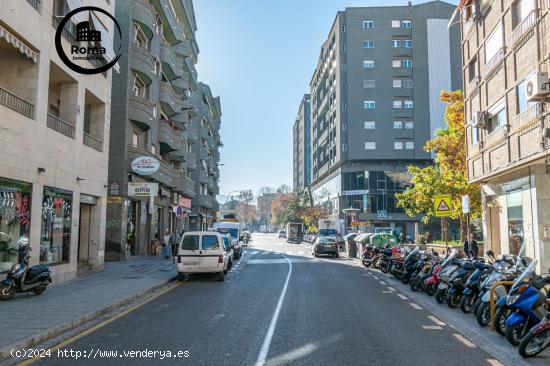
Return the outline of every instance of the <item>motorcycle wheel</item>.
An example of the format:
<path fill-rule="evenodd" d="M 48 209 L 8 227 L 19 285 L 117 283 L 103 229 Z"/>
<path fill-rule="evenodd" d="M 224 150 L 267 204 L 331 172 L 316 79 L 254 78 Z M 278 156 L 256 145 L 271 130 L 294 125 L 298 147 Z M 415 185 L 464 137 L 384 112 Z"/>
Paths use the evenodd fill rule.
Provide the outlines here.
<path fill-rule="evenodd" d="M 442 304 L 445 300 L 445 291 L 441 289 L 437 289 L 435 293 L 435 300 L 440 304 Z"/>
<path fill-rule="evenodd" d="M 433 284 L 431 284 L 426 286 L 426 294 L 430 295 L 428 296 L 433 296 L 435 294 L 436 290 L 436 286 Z"/>
<path fill-rule="evenodd" d="M 461 311 L 465 313 L 469 313 L 473 311 L 474 305 L 474 296 L 470 295 L 463 295 L 460 301 L 460 307 Z"/>
<path fill-rule="evenodd" d="M 490 306 L 488 302 L 482 302 L 479 307 L 476 316 L 478 324 L 482 326 L 487 326 L 489 323 L 491 319 L 490 318 Z"/>
<path fill-rule="evenodd" d="M 493 323 L 494 321 L 494 327 L 497 333 L 505 337 L 506 320 L 510 314 L 511 313 L 508 307 L 506 306 L 500 306 L 496 309 L 495 313 Z"/>
<path fill-rule="evenodd" d="M 419 284 L 417 279 L 414 279 L 410 281 L 410 287 L 412 291 L 417 291 L 419 288 Z"/>
<path fill-rule="evenodd" d="M 446 296 L 445 299 L 445 300 L 447 304 L 450 308 L 456 308 L 460 303 L 461 298 L 461 294 L 460 293 L 455 291 L 451 292 L 449 291 Z"/>
<path fill-rule="evenodd" d="M 404 284 L 408 284 L 409 280 L 409 276 L 405 275 L 403 275 L 401 279 L 402 283 Z"/>
<path fill-rule="evenodd" d="M 33 291 L 37 296 L 42 294 L 46 289 L 46 287 L 37 287 L 33 289 Z"/>
<path fill-rule="evenodd" d="M 373 260 L 372 263 L 373 268 L 378 269 L 380 269 L 380 263 L 379 259 L 375 259 L 377 260 Z"/>
<path fill-rule="evenodd" d="M 371 266 L 371 262 L 369 260 L 363 259 L 362 262 L 363 265 L 368 268 L 369 267 Z"/>
<path fill-rule="evenodd" d="M 478 311 L 480 304 L 481 306 L 482 301 L 481 297 L 478 297 L 478 298 L 475 303 L 473 307 L 472 313 L 475 315 L 477 315 L 477 311 Z"/>
<path fill-rule="evenodd" d="M 390 269 L 389 265 L 390 264 L 386 262 L 382 262 L 380 265 L 380 268 L 381 272 L 386 273 L 388 273 Z"/>
<path fill-rule="evenodd" d="M 548 329 L 535 336 L 531 331 L 524 337 L 519 346 L 519 353 L 522 357 L 527 358 L 535 356 L 541 352 L 546 348 L 543 346 L 547 339 L 550 338 L 550 329 Z"/>
<path fill-rule="evenodd" d="M 12 286 L 5 285 L 1 285 L 0 288 L 0 300 L 6 301 L 9 300 L 15 296 L 16 291 L 14 287 Z"/>
<path fill-rule="evenodd" d="M 524 337 L 524 336 L 528 333 L 524 331 L 524 329 L 528 329 L 523 322 L 515 325 L 511 327 L 506 326 L 505 331 L 505 336 L 507 341 L 514 346 L 519 346 L 519 345 Z"/>

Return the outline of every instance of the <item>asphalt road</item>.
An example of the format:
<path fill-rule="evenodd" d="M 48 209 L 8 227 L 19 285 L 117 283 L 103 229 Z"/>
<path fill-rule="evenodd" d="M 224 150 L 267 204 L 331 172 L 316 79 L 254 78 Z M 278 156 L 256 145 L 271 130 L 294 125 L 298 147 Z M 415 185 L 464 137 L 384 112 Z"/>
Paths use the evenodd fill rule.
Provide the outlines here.
<path fill-rule="evenodd" d="M 452 329 L 399 292 L 400 288 L 382 282 L 382 278 L 344 258 L 312 258 L 309 245 L 288 244 L 272 235 L 254 235 L 252 244 L 227 276 L 225 282 L 218 282 L 208 275 L 195 276 L 173 290 L 63 348 L 67 353 L 67 358 L 59 358 L 55 351 L 52 358 L 38 361 L 37 365 L 64 365 L 87 364 L 116 365 L 127 364 L 140 365 L 163 364 L 214 365 L 430 365 L 501 365 L 488 354 L 474 346 Z M 152 355 L 152 351 L 171 351 L 171 357 L 161 360 L 161 354 Z M 68 357 L 72 349 L 74 357 L 77 351 L 92 359 Z M 122 352 L 138 351 L 143 353 L 130 358 Z M 100 352 L 117 351 L 108 358 Z M 142 357 L 149 350 L 149 357 Z M 181 357 L 174 357 L 179 352 Z"/>

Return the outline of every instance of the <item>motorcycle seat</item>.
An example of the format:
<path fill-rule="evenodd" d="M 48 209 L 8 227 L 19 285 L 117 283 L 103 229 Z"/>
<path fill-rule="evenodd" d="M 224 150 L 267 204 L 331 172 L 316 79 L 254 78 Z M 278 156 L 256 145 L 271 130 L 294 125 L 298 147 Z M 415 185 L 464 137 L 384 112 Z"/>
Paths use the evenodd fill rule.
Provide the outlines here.
<path fill-rule="evenodd" d="M 462 264 L 462 268 L 468 270 L 472 270 L 476 269 L 475 265 L 470 262 L 465 262 Z"/>
<path fill-rule="evenodd" d="M 48 271 L 49 269 L 50 268 L 46 265 L 37 265 L 30 268 L 27 274 L 28 278 L 33 278 L 39 275 L 44 272 Z"/>
<path fill-rule="evenodd" d="M 387 248 L 383 250 L 383 254 L 387 256 L 392 256 L 392 252 L 391 248 Z"/>

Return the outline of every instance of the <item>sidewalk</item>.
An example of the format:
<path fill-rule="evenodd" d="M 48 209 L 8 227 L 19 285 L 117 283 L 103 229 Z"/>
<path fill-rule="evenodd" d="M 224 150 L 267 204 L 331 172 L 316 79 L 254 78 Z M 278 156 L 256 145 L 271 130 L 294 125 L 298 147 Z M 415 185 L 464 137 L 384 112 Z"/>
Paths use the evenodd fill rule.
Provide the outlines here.
<path fill-rule="evenodd" d="M 39 297 L 32 294 L 18 294 L 12 300 L 0 303 L 0 323 L 2 327 L 0 334 L 0 361 L 8 357 L 11 348 L 31 347 L 100 316 L 111 310 L 166 284 L 174 279 L 177 274 L 177 269 L 175 263 L 156 257 L 137 257 L 121 262 L 105 262 L 103 271 L 96 272 L 74 280 L 50 287 Z"/>

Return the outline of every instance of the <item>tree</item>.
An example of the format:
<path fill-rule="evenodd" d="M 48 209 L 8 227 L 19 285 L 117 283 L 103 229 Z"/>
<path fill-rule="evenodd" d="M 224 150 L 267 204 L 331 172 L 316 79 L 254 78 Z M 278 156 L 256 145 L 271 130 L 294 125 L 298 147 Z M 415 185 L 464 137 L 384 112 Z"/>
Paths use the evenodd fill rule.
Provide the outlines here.
<path fill-rule="evenodd" d="M 445 92 L 441 92 L 441 101 L 447 103 L 445 114 L 445 120 L 447 128 L 436 131 L 436 136 L 427 142 L 424 147 L 425 151 L 435 153 L 434 165 L 423 168 L 409 166 L 408 170 L 412 177 L 410 186 L 403 192 L 396 195 L 398 206 L 402 207 L 409 216 L 423 214 L 423 222 L 428 222 L 431 217 L 435 216 L 434 204 L 433 202 L 436 195 L 445 194 L 451 194 L 453 210 L 451 218 L 460 220 L 463 235 L 465 231 L 465 216 L 462 212 L 462 203 L 461 199 L 463 195 L 468 195 L 470 200 L 470 210 L 471 218 L 475 219 L 481 215 L 481 192 L 478 184 L 467 184 L 467 169 L 466 156 L 467 156 L 464 111 L 464 100 L 462 91 Z"/>
<path fill-rule="evenodd" d="M 275 189 L 270 187 L 262 187 L 259 191 L 257 195 L 257 205 L 259 220 L 260 225 L 267 225 L 270 220 L 272 208 L 272 203 L 276 196 Z"/>
<path fill-rule="evenodd" d="M 273 200 L 271 207 L 271 223 L 276 226 L 280 227 L 284 226 L 287 222 L 286 221 L 286 212 L 289 206 L 291 198 L 291 193 L 285 193 L 279 192 Z"/>

